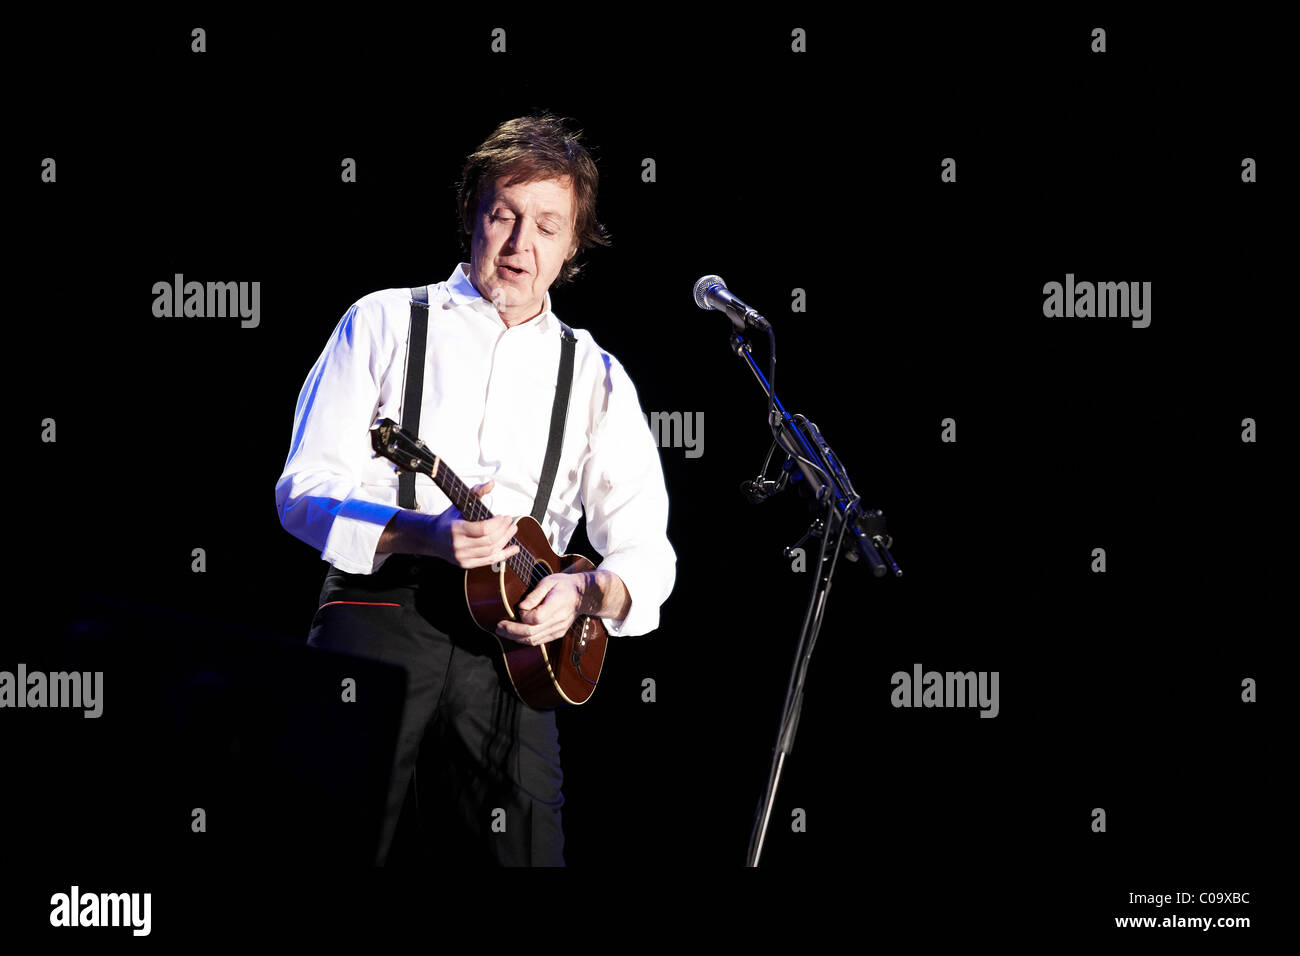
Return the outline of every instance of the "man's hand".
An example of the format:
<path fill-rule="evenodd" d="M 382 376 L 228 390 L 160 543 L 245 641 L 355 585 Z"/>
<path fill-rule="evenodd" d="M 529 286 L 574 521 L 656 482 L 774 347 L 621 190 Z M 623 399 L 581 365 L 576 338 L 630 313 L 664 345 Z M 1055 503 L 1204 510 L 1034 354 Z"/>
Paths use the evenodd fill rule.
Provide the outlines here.
<path fill-rule="evenodd" d="M 496 633 L 501 637 L 533 645 L 545 643 L 563 636 L 578 615 L 584 615 L 622 621 L 630 613 L 632 600 L 622 579 L 613 572 L 599 568 L 585 572 L 552 574 L 543 578 L 538 584 L 518 605 L 519 617 L 516 621 L 500 621 Z"/>
<path fill-rule="evenodd" d="M 508 545 L 519 528 L 511 516 L 500 515 L 483 521 L 467 521 L 454 506 L 439 514 L 433 523 L 431 549 L 433 555 L 465 569 L 488 565 L 503 561 L 518 553 L 519 545 Z M 492 489 L 493 480 L 472 487 L 471 491 L 480 498 Z"/>
<path fill-rule="evenodd" d="M 531 645 L 538 645 L 562 637 L 581 612 L 588 577 L 586 573 L 558 573 L 546 576 L 521 601 L 517 607 L 520 616 L 514 621 L 503 620 L 498 624 L 497 633 L 500 637 Z"/>
<path fill-rule="evenodd" d="M 376 551 L 433 556 L 465 569 L 498 563 L 518 553 L 520 546 L 508 544 L 519 528 L 510 516 L 498 516 L 482 521 L 466 521 L 454 505 L 435 517 L 404 509 L 397 512 L 382 534 Z M 481 497 L 490 491 L 495 482 L 490 481 L 474 486 L 473 493 Z"/>

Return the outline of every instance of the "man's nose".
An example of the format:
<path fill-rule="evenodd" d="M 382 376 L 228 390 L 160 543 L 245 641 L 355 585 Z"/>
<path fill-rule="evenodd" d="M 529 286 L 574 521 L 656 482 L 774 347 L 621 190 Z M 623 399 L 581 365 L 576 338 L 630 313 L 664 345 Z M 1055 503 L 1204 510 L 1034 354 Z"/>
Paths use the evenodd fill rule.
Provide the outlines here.
<path fill-rule="evenodd" d="M 531 239 L 534 228 L 535 228 L 527 218 L 523 216 L 519 216 L 511 233 L 511 243 L 513 247 L 518 248 L 525 247 Z"/>

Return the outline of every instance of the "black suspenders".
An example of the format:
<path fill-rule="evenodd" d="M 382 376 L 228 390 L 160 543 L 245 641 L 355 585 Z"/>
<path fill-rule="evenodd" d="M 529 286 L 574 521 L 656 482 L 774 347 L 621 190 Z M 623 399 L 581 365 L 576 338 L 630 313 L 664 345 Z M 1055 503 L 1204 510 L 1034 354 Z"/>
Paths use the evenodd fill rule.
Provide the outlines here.
<path fill-rule="evenodd" d="M 412 436 L 418 438 L 422 400 L 428 320 L 428 286 L 411 289 L 411 310 L 401 427 Z M 415 489 L 416 472 L 403 470 L 399 476 L 398 505 L 403 508 L 412 509 L 416 508 Z"/>
<path fill-rule="evenodd" d="M 571 328 L 561 321 L 561 352 L 548 440 L 539 487 L 531 516 L 541 524 L 549 503 L 559 465 L 573 376 L 576 338 Z M 402 412 L 402 428 L 418 438 L 423 388 L 429 311 L 427 286 L 411 289 L 411 317 Z M 398 505 L 403 508 L 415 509 L 415 473 L 403 471 L 399 477 Z"/>
<path fill-rule="evenodd" d="M 563 441 L 563 435 L 567 416 L 574 365 L 576 338 L 572 330 L 561 321 L 561 353 L 550 425 L 550 430 L 539 487 L 531 516 L 541 525 L 546 512 L 557 473 Z"/>

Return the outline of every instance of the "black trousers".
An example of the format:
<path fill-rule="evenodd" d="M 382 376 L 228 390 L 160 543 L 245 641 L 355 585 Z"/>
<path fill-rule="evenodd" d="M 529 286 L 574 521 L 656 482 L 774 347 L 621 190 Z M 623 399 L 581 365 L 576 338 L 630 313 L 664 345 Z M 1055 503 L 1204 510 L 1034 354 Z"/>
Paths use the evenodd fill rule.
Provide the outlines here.
<path fill-rule="evenodd" d="M 469 616 L 464 597 L 464 571 L 437 559 L 393 554 L 375 575 L 357 575 L 329 569 L 308 639 L 309 645 L 399 664 L 407 670 L 408 683 L 375 865 L 400 862 L 494 866 L 564 866 L 560 751 L 554 710 L 536 710 L 521 702 L 510 684 L 496 637 L 479 629 Z"/>

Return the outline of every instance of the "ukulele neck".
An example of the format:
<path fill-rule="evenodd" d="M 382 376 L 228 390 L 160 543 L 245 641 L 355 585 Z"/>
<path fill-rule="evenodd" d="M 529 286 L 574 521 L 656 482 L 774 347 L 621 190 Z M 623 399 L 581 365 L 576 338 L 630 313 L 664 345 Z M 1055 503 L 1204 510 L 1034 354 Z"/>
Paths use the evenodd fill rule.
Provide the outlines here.
<path fill-rule="evenodd" d="M 457 475 L 436 456 L 432 456 L 432 462 L 422 469 L 433 480 L 435 484 L 451 501 L 466 520 L 481 521 L 494 517 L 493 513 L 484 505 L 480 497 L 474 494 Z"/>

